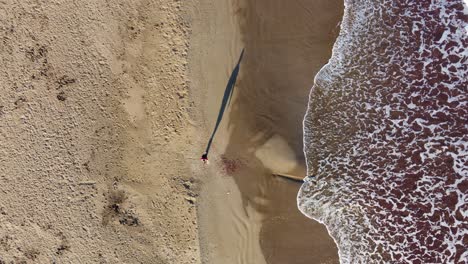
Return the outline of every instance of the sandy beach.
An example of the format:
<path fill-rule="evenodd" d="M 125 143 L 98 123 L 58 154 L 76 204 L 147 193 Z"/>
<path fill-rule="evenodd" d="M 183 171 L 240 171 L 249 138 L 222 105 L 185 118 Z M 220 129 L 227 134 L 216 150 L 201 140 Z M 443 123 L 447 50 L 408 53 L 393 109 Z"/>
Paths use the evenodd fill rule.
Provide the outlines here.
<path fill-rule="evenodd" d="M 272 172 L 305 176 L 304 154 L 302 148 L 302 121 L 315 74 L 327 61 L 337 34 L 342 13 L 342 1 L 287 2 L 278 0 L 249 2 L 244 0 L 198 1 L 139 0 L 129 3 L 115 0 L 103 1 L 8 1 L 0 2 L 0 58 L 2 63 L 0 77 L 0 263 L 269 263 L 338 263 L 337 250 L 325 227 L 302 215 L 297 208 L 296 197 L 300 183 L 272 176 Z M 205 166 L 199 160 L 214 124 L 226 83 L 244 47 L 245 53 L 233 99 L 217 134 L 210 155 L 210 164 Z"/>
<path fill-rule="evenodd" d="M 189 162 L 194 131 L 192 117 L 196 111 L 190 95 L 188 75 L 188 53 L 190 26 L 189 7 L 177 1 L 127 1 L 1 1 L 0 6 L 0 57 L 2 64 L 0 75 L 0 263 L 199 263 L 199 250 L 196 211 L 195 205 L 198 182 L 192 175 Z"/>

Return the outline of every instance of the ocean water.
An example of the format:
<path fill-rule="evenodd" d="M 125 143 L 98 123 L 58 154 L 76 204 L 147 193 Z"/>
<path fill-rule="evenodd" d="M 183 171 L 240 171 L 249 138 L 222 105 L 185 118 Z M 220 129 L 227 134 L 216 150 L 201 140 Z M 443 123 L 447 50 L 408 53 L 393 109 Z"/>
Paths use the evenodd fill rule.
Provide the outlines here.
<path fill-rule="evenodd" d="M 374 0 L 347 0 L 339 37 L 336 41 L 330 61 L 316 76 L 304 122 L 304 149 L 309 173 L 298 195 L 298 206 L 304 214 L 325 224 L 339 249 L 340 261 L 344 263 L 467 263 L 468 257 L 468 122 L 468 4 L 461 0 Z"/>

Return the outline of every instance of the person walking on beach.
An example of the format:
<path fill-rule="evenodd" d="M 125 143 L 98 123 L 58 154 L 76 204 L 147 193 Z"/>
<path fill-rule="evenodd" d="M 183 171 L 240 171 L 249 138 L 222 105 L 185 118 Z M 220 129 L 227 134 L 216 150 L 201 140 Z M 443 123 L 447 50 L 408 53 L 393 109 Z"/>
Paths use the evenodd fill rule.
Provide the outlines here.
<path fill-rule="evenodd" d="M 208 164 L 208 155 L 207 157 L 208 153 L 204 152 L 206 153 L 202 154 L 201 161 L 202 159 L 203 163 Z"/>
<path fill-rule="evenodd" d="M 201 159 L 205 164 L 208 164 L 208 154 L 213 140 L 216 132 L 223 117 L 224 112 L 226 108 L 229 104 L 234 90 L 234 88 L 236 81 L 240 68 L 240 64 L 243 57 L 244 52 L 244 48 L 240 55 L 240 57 L 237 64 L 232 73 L 227 84 L 224 94 L 219 112 L 215 126 L 204 153 L 202 154 Z"/>

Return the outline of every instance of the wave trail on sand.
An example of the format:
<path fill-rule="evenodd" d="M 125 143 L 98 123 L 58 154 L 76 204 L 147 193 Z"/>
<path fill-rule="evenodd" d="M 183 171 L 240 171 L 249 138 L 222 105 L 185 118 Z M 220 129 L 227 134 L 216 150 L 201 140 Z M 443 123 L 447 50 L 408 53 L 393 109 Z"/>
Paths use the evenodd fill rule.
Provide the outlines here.
<path fill-rule="evenodd" d="M 377 263 L 381 262 L 402 263 L 460 263 L 468 258 L 466 243 L 468 239 L 468 125 L 466 119 L 468 115 L 468 8 L 462 0 L 443 1 L 379 0 L 375 1 L 347 0 L 340 33 L 329 62 L 316 76 L 304 122 L 304 148 L 309 174 L 298 195 L 298 206 L 304 214 L 325 224 L 338 245 L 341 263 Z"/>

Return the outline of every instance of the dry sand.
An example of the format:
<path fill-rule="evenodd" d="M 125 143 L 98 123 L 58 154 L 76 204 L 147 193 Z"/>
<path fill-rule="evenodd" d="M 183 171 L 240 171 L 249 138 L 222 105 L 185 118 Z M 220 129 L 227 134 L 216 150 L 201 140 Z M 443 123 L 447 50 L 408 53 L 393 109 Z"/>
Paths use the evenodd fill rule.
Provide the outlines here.
<path fill-rule="evenodd" d="M 184 7 L 181 1 L 158 0 L 116 1 L 68 1 L 0 0 L 0 90 L 0 263 L 199 263 L 199 249 L 195 206 L 198 181 L 191 176 L 189 157 L 193 157 L 191 141 L 196 138 L 192 118 L 196 118 L 193 100 L 190 96 L 187 68 L 190 27 L 190 6 Z"/>

